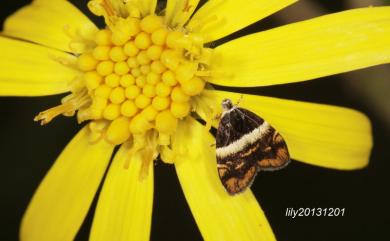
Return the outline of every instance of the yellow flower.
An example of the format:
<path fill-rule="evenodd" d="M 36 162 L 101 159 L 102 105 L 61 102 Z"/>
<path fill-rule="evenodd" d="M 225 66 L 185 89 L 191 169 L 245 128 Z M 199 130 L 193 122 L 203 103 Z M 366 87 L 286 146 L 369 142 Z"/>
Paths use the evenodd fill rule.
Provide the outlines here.
<path fill-rule="evenodd" d="M 63 151 L 37 190 L 23 218 L 20 235 L 23 241 L 72 240 L 84 219 L 106 170 L 115 146 L 121 145 L 109 168 L 97 206 L 89 240 L 149 240 L 153 194 L 153 160 L 159 155 L 164 162 L 174 163 L 182 188 L 204 240 L 275 240 L 274 235 L 259 205 L 250 190 L 235 196 L 229 196 L 218 179 L 215 160 L 214 139 L 205 128 L 193 118 L 195 112 L 210 125 L 214 116 L 221 111 L 219 105 L 224 97 L 236 100 L 243 94 L 213 90 L 211 84 L 227 86 L 252 87 L 297 82 L 390 62 L 390 7 L 364 8 L 329 15 L 253 34 L 233 40 L 212 49 L 208 43 L 233 33 L 295 2 L 295 0 L 218 0 L 208 1 L 194 13 L 199 0 L 168 0 L 165 11 L 156 11 L 157 0 L 89 0 L 88 7 L 96 15 L 104 17 L 107 27 L 99 30 L 90 20 L 65 0 L 37 0 L 8 17 L 2 35 L 15 38 L 0 37 L 1 55 L 0 94 L 4 96 L 41 96 L 69 92 L 60 105 L 39 114 L 36 119 L 46 123 L 58 115 L 77 116 L 79 122 L 89 121 L 88 125 L 79 132 Z M 346 170 L 361 168 L 367 165 L 372 144 L 370 122 L 363 114 L 345 108 L 244 94 L 240 106 L 252 110 L 273 125 L 285 138 L 293 159 L 318 166 Z"/>

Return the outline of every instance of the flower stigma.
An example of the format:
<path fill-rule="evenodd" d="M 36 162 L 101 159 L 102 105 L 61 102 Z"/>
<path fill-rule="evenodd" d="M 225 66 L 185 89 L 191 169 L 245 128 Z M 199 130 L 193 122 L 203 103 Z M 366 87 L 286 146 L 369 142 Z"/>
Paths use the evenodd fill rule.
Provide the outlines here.
<path fill-rule="evenodd" d="M 172 157 L 170 146 L 171 135 L 175 133 L 179 121 L 190 115 L 194 107 L 194 97 L 200 94 L 205 88 L 211 49 L 204 47 L 203 37 L 190 31 L 183 24 L 173 27 L 166 23 L 164 17 L 153 14 L 142 14 L 142 9 L 133 2 L 123 1 L 93 0 L 88 3 L 89 9 L 96 15 L 105 17 L 106 28 L 98 30 L 90 34 L 89 39 L 85 39 L 84 44 L 71 43 L 70 47 L 84 46 L 83 52 L 75 48 L 75 52 L 82 52 L 78 55 L 77 68 L 82 74 L 72 82 L 71 94 L 62 99 L 62 104 L 40 113 L 34 119 L 44 124 L 50 122 L 53 118 L 61 114 L 71 116 L 77 113 L 78 123 L 89 120 L 89 126 L 93 142 L 103 138 L 111 144 L 119 145 L 128 141 L 132 141 L 132 151 L 148 151 L 145 155 L 148 160 L 156 158 L 159 153 L 163 156 Z"/>

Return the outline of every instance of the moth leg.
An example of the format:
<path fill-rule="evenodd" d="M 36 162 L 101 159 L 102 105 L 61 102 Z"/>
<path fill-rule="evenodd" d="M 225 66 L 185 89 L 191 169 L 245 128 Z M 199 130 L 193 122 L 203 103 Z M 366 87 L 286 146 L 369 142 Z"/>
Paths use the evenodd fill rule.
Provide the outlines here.
<path fill-rule="evenodd" d="M 217 120 L 219 121 L 222 115 L 221 113 L 216 113 L 218 114 L 213 114 L 210 116 L 206 118 L 206 123 L 205 127 L 208 132 L 210 130 L 212 126 L 212 122 Z"/>
<path fill-rule="evenodd" d="M 215 114 L 212 120 L 220 120 L 222 115 L 222 113 L 219 113 Z"/>

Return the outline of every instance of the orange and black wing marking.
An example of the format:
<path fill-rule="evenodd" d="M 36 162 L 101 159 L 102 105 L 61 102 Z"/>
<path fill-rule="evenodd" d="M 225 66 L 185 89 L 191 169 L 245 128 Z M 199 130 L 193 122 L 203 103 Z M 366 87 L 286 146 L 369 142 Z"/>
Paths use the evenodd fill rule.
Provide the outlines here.
<path fill-rule="evenodd" d="M 286 143 L 280 134 L 271 127 L 273 129 L 268 136 L 266 136 L 263 142 L 265 144 L 262 153 L 262 158 L 256 161 L 261 171 L 262 170 L 269 171 L 278 170 L 286 166 L 290 162 L 290 158 L 288 150 Z"/>

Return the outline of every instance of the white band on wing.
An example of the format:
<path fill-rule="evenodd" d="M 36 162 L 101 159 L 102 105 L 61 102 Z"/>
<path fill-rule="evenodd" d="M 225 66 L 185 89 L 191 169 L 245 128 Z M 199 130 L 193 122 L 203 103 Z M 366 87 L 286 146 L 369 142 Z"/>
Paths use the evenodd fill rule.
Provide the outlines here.
<path fill-rule="evenodd" d="M 244 135 L 239 139 L 233 142 L 226 146 L 222 147 L 216 149 L 216 155 L 221 158 L 223 158 L 232 154 L 236 153 L 240 151 L 246 146 L 255 142 L 260 139 L 267 133 L 270 128 L 269 124 L 265 121 L 261 124 L 261 125 L 250 132 Z"/>

